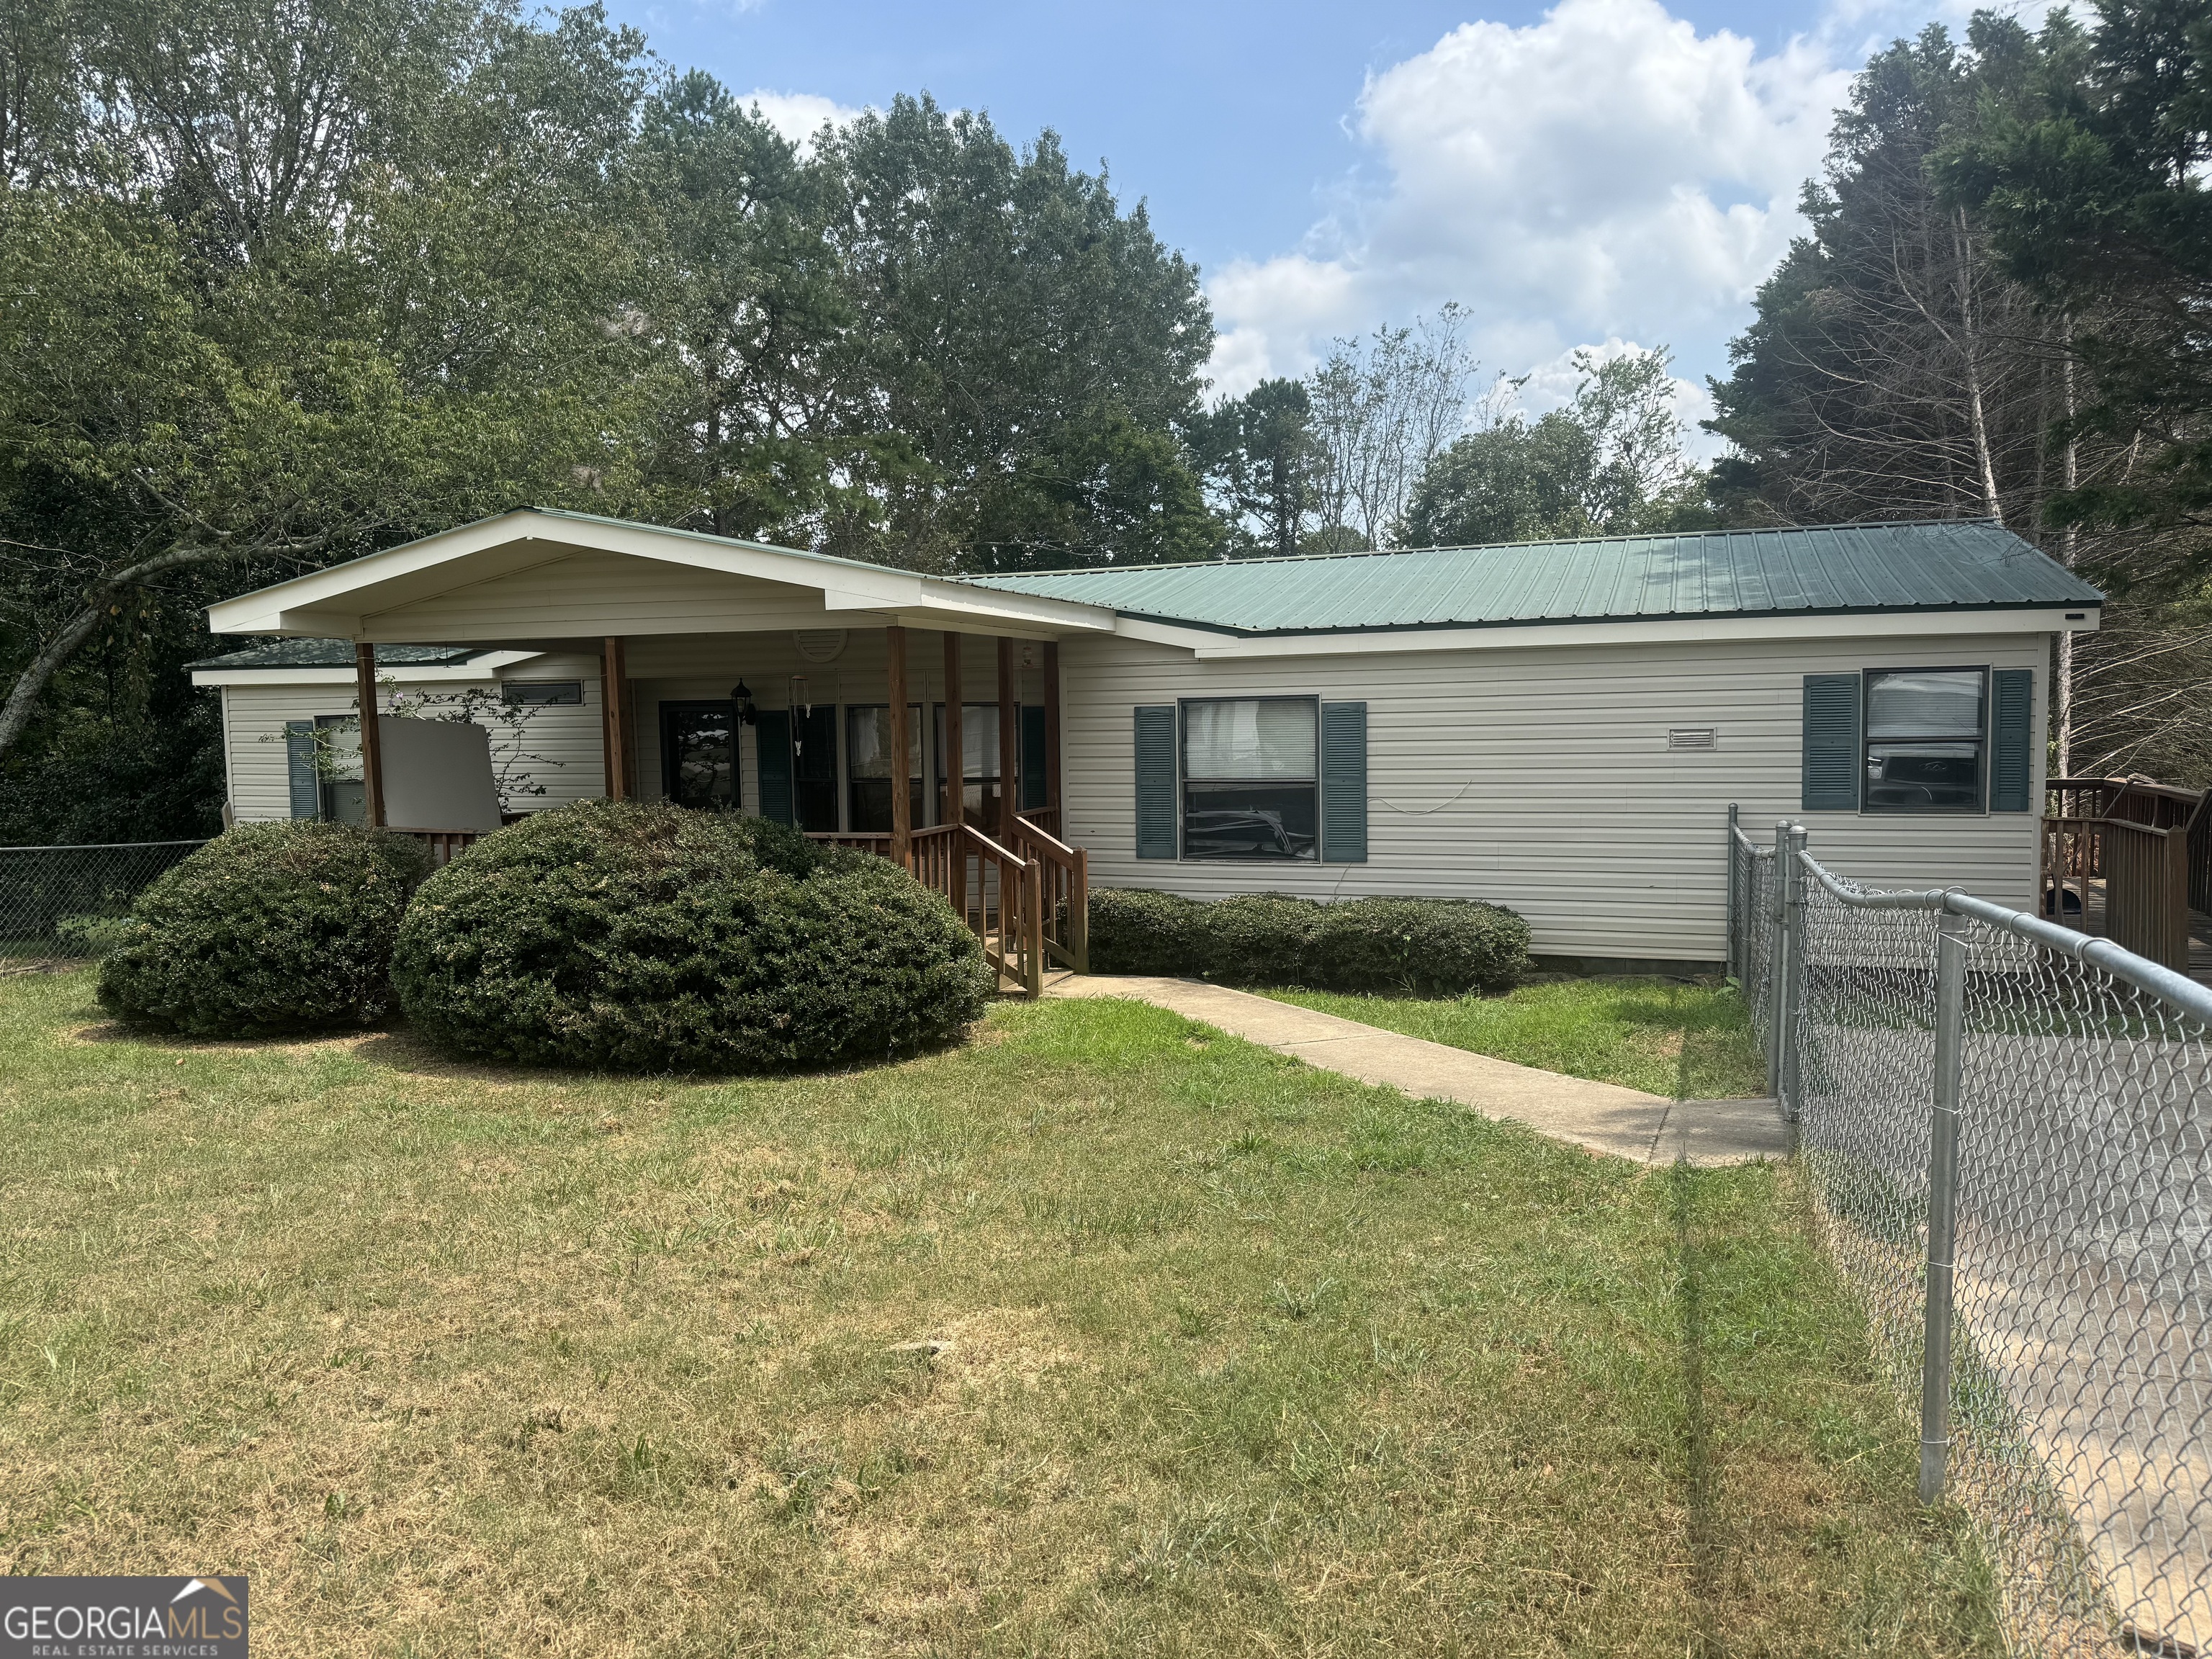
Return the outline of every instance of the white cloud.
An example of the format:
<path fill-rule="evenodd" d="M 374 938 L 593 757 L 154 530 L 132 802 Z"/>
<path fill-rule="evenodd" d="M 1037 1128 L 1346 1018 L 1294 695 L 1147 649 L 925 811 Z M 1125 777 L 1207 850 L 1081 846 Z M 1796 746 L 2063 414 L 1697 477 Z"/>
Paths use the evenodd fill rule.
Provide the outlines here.
<path fill-rule="evenodd" d="M 1720 346 L 1801 224 L 1794 206 L 1802 181 L 1816 168 L 1850 76 L 1820 44 L 1802 40 L 1763 58 L 1752 41 L 1725 31 L 1702 35 L 1655 0 L 1562 0 L 1537 23 L 1518 27 L 1480 21 L 1460 27 L 1423 53 L 1368 78 L 1353 127 L 1387 166 L 1387 187 L 1347 195 L 1291 254 L 1226 266 L 1207 285 L 1221 332 L 1212 369 L 1221 393 L 1236 394 L 1265 374 L 1303 372 L 1331 337 L 1459 300 L 1470 311 L 1471 341 L 1488 364 L 1514 370 L 1563 359 L 1578 341 L 1668 341 L 1692 374 L 1721 368 Z"/>
<path fill-rule="evenodd" d="M 841 105 L 823 95 L 805 93 L 787 93 L 757 88 L 739 100 L 745 107 L 757 110 L 767 123 L 787 140 L 805 149 L 826 122 L 841 126 L 861 112 L 859 109 Z"/>

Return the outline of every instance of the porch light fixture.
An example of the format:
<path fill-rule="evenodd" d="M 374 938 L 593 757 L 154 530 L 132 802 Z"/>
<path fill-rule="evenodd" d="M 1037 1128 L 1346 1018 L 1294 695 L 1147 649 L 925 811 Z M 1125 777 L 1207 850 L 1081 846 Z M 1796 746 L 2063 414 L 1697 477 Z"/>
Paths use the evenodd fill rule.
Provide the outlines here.
<path fill-rule="evenodd" d="M 749 688 L 741 678 L 730 693 L 737 720 L 741 726 L 755 726 L 757 722 L 757 711 Z"/>

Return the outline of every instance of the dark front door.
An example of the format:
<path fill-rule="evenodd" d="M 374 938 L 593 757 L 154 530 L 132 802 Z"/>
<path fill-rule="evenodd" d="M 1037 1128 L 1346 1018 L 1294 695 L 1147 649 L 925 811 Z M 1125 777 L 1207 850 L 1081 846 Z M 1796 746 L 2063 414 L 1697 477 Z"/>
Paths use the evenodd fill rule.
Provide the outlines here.
<path fill-rule="evenodd" d="M 737 762 L 736 724 L 732 702 L 726 700 L 660 703 L 664 784 L 667 798 L 684 806 L 703 810 L 737 810 L 740 805 Z"/>
<path fill-rule="evenodd" d="M 838 830 L 837 708 L 835 704 L 825 703 L 791 710 L 794 809 L 798 828 L 804 831 L 836 833 Z"/>

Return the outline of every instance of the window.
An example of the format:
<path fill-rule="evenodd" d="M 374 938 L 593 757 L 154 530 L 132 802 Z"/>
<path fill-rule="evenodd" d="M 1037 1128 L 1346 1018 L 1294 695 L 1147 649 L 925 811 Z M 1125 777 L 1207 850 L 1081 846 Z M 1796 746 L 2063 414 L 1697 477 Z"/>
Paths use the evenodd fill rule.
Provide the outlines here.
<path fill-rule="evenodd" d="M 366 789 L 361 751 L 360 722 L 356 714 L 317 716 L 314 720 L 316 749 L 320 773 L 319 786 L 321 816 L 326 821 L 362 826 L 368 823 Z"/>
<path fill-rule="evenodd" d="M 1865 673 L 1863 741 L 1866 811 L 1903 812 L 1980 812 L 1984 807 L 1987 670 L 1968 668 L 1934 670 L 1869 670 Z"/>
<path fill-rule="evenodd" d="M 1187 701 L 1182 704 L 1182 857 L 1194 860 L 1315 860 L 1318 857 L 1317 702 L 1309 697 Z"/>
<path fill-rule="evenodd" d="M 1000 773 L 998 704 L 993 703 L 963 703 L 961 756 L 963 811 L 967 823 L 987 834 L 995 836 L 1000 831 Z M 935 724 L 938 753 L 937 778 L 941 788 L 945 780 L 949 750 L 945 740 L 945 704 L 936 705 Z"/>
<path fill-rule="evenodd" d="M 793 796 L 796 826 L 803 831 L 836 833 L 838 830 L 837 708 L 835 704 L 823 703 L 791 709 L 790 722 L 793 757 Z"/>
<path fill-rule="evenodd" d="M 892 735 L 889 705 L 847 707 L 846 714 L 850 830 L 856 833 L 889 833 L 892 828 Z M 917 828 L 925 824 L 923 793 L 922 708 L 917 704 L 908 706 L 908 717 L 909 825 Z"/>
<path fill-rule="evenodd" d="M 577 706 L 583 702 L 583 688 L 580 681 L 555 681 L 541 682 L 509 680 L 502 683 L 502 697 L 507 704 L 516 706 Z"/>
<path fill-rule="evenodd" d="M 683 806 L 701 810 L 735 810 L 739 805 L 737 755 L 737 726 L 733 704 L 726 699 L 662 702 L 660 708 L 664 790 L 668 799 Z"/>

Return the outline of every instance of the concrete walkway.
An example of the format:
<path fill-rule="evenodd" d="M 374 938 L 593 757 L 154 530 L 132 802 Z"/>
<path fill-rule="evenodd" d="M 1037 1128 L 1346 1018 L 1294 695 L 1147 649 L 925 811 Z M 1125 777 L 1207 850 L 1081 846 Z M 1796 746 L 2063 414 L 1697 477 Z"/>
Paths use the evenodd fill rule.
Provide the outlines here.
<path fill-rule="evenodd" d="M 1787 1157 L 1790 1138 L 1772 1099 L 1677 1102 L 1622 1087 L 1538 1070 L 1203 981 L 1139 976 L 1069 977 L 1048 988 L 1048 996 L 1128 998 L 1154 1004 L 1242 1038 L 1367 1083 L 1395 1087 L 1416 1097 L 1454 1100 L 1493 1118 L 1516 1120 L 1552 1138 L 1648 1165 L 1685 1162 L 1702 1168 Z"/>

